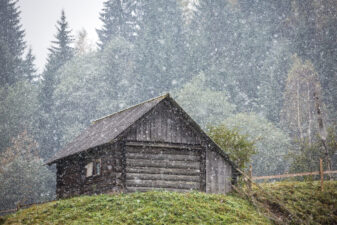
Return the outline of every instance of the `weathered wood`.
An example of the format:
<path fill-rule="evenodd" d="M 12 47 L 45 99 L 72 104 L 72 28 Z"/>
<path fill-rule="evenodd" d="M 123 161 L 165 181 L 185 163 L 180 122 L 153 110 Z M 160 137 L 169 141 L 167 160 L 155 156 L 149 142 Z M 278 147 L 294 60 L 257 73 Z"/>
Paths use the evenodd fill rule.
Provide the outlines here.
<path fill-rule="evenodd" d="M 230 166 L 220 155 L 213 151 L 209 149 L 207 149 L 206 154 L 206 192 L 213 193 L 225 193 L 230 191 L 231 189 L 231 171 L 227 171 Z"/>
<path fill-rule="evenodd" d="M 179 143 L 194 144 L 198 144 L 200 139 L 197 134 L 181 116 L 180 113 L 169 104 L 164 103 L 157 106 L 155 110 L 150 114 L 141 120 L 137 126 L 133 126 L 130 130 L 127 136 L 126 140 L 143 141 L 161 141 L 171 143 Z"/>
<path fill-rule="evenodd" d="M 126 153 L 136 153 L 155 154 L 163 154 L 180 155 L 184 155 L 188 156 L 189 155 L 193 155 L 197 156 L 199 155 L 198 150 L 194 149 L 178 149 L 160 148 L 149 148 L 143 147 L 145 148 L 137 147 L 132 147 L 128 146 L 126 151 L 128 152 Z"/>
<path fill-rule="evenodd" d="M 130 192 L 139 192 L 156 191 L 167 191 L 180 192 L 184 193 L 193 191 L 189 189 L 184 189 L 168 188 L 162 188 L 146 187 L 127 187 L 127 191 Z"/>
<path fill-rule="evenodd" d="M 185 168 L 181 169 L 177 168 L 164 168 L 146 167 L 127 167 L 126 170 L 127 173 L 139 173 L 158 174 L 166 174 L 185 175 L 198 175 L 200 174 L 200 170 L 198 169 L 190 169 L 186 170 Z"/>
<path fill-rule="evenodd" d="M 321 191 L 324 191 L 324 178 L 323 165 L 323 161 L 320 157 L 320 173 L 321 187 Z"/>
<path fill-rule="evenodd" d="M 188 168 L 195 169 L 199 169 L 200 167 L 200 162 L 179 161 L 167 160 L 148 160 L 142 159 L 144 160 L 131 159 L 127 159 L 126 162 L 126 166 L 129 167 L 156 167 L 163 168 L 161 167 L 170 168 L 183 168 L 187 169 Z"/>
<path fill-rule="evenodd" d="M 186 189 L 191 189 L 198 190 L 200 187 L 200 183 L 198 182 L 175 181 L 173 181 L 153 180 L 127 180 L 126 182 L 127 188 L 130 187 L 148 187 L 163 188 L 167 188 Z"/>
<path fill-rule="evenodd" d="M 140 180 L 138 179 L 145 180 L 156 180 L 175 181 L 189 181 L 198 182 L 200 181 L 200 177 L 199 174 L 195 175 L 185 175 L 167 174 L 154 174 L 136 173 L 127 173 L 126 178 L 128 180 Z"/>
<path fill-rule="evenodd" d="M 142 160 L 142 159 L 161 160 L 166 160 L 185 161 L 192 161 L 199 162 L 200 160 L 200 156 L 194 155 L 184 155 L 166 154 L 155 154 L 137 153 L 126 153 L 126 157 L 129 159 L 137 159 Z"/>
<path fill-rule="evenodd" d="M 171 149 L 171 148 L 176 149 L 180 149 L 195 150 L 199 150 L 203 148 L 200 145 L 196 144 L 195 145 L 189 144 L 168 143 L 160 142 L 154 142 L 136 141 L 127 141 L 126 144 L 128 146 L 140 147 L 145 148 L 145 147 L 158 148 L 162 148 Z"/>

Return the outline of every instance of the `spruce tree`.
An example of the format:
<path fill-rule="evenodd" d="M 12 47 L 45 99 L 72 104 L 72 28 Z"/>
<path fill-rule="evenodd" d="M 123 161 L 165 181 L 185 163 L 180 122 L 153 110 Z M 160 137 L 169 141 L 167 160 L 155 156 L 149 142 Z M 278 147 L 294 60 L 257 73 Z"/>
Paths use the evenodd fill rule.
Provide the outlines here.
<path fill-rule="evenodd" d="M 54 154 L 54 153 L 60 146 L 59 139 L 60 141 L 60 132 L 58 128 L 58 122 L 55 118 L 55 113 L 53 110 L 54 103 L 53 99 L 54 93 L 55 88 L 58 83 L 57 72 L 66 62 L 72 58 L 73 54 L 73 49 L 71 45 L 73 41 L 69 27 L 64 11 L 62 9 L 61 18 L 57 22 L 57 33 L 55 36 L 56 40 L 52 41 L 52 45 L 49 49 L 49 54 L 47 63 L 43 75 L 42 88 L 40 93 L 41 111 L 40 128 L 42 133 L 40 139 L 41 145 L 44 157 L 48 157 Z"/>
<path fill-rule="evenodd" d="M 97 29 L 99 40 L 98 46 L 102 49 L 111 39 L 113 37 L 122 36 L 123 31 L 124 19 L 124 14 L 121 0 L 109 0 L 104 2 L 104 7 L 101 13 L 100 14 L 100 19 L 103 23 L 103 27 L 101 29 Z"/>
<path fill-rule="evenodd" d="M 139 56 L 137 65 L 138 69 L 137 73 L 141 75 L 145 91 L 148 97 L 158 95 L 158 94 L 181 86 L 188 78 L 188 72 L 186 69 L 186 65 L 188 54 L 186 48 L 186 40 L 184 34 L 184 23 L 180 6 L 176 0 L 152 0 L 141 6 L 141 16 L 139 36 L 137 38 L 136 45 Z"/>
<path fill-rule="evenodd" d="M 11 0 L 0 0 L 0 65 L 0 85 L 3 86 L 7 84 L 10 85 L 14 83 L 21 78 L 21 74 L 22 58 L 25 47 L 24 36 L 24 31 L 20 22 L 20 13 L 19 9 L 17 5 L 17 1 Z"/>
<path fill-rule="evenodd" d="M 133 40 L 136 35 L 138 22 L 137 21 L 138 14 L 138 10 L 140 3 L 134 0 L 128 0 L 124 1 L 120 0 L 108 0 L 104 2 L 104 7 L 100 15 L 100 20 L 102 21 L 103 25 L 101 29 L 97 29 L 97 32 L 99 39 L 98 45 L 100 49 L 103 49 L 111 39 L 119 37 L 123 37 L 125 39 L 129 41 Z"/>
<path fill-rule="evenodd" d="M 32 50 L 30 47 L 25 57 L 23 64 L 23 72 L 24 78 L 28 80 L 29 82 L 33 82 L 34 80 L 34 79 L 38 78 L 37 70 L 34 63 L 35 59 L 35 57 L 32 52 Z"/>

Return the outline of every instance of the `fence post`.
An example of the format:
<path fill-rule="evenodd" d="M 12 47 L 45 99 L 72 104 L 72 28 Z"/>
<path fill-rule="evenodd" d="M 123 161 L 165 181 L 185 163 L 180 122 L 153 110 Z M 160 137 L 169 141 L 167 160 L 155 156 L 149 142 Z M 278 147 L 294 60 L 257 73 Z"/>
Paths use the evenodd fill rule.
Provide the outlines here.
<path fill-rule="evenodd" d="M 249 175 L 248 186 L 250 192 L 252 189 L 252 165 L 250 165 L 249 168 L 249 172 L 248 177 Z"/>
<path fill-rule="evenodd" d="M 321 186 L 321 191 L 324 191 L 324 184 L 323 181 L 324 183 L 324 178 L 323 165 L 323 161 L 321 157 L 320 159 L 320 172 Z"/>

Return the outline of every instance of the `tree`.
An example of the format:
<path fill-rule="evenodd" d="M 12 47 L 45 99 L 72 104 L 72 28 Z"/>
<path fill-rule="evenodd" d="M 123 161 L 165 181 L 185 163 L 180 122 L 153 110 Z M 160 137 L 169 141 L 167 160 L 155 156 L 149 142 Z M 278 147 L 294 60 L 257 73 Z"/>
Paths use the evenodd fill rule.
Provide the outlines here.
<path fill-rule="evenodd" d="M 10 146 L 12 137 L 15 137 L 25 129 L 31 134 L 33 134 L 36 127 L 35 125 L 37 120 L 38 107 L 37 96 L 38 93 L 37 86 L 30 83 L 26 81 L 19 81 L 14 84 L 10 86 L 0 87 L 0 153 Z"/>
<path fill-rule="evenodd" d="M 221 122 L 230 129 L 237 129 L 240 135 L 246 135 L 248 140 L 255 143 L 256 155 L 255 153 L 252 157 L 253 174 L 257 176 L 268 175 L 283 174 L 288 170 L 289 162 L 286 157 L 291 146 L 290 139 L 282 130 L 263 117 L 254 113 L 240 113 L 238 114 L 234 114 Z"/>
<path fill-rule="evenodd" d="M 61 82 L 56 86 L 54 98 L 55 102 L 53 106 L 53 111 L 57 111 L 55 118 L 59 123 L 58 125 L 61 133 L 60 138 L 61 145 L 64 145 L 77 135 L 81 131 L 90 124 L 91 121 L 105 115 L 110 114 L 118 110 L 118 105 L 110 93 L 113 92 L 115 87 L 106 82 L 102 75 L 102 69 L 100 60 L 95 53 L 90 53 L 79 57 L 75 57 L 59 70 L 58 74 Z"/>
<path fill-rule="evenodd" d="M 55 151 L 59 149 L 60 145 L 60 131 L 58 126 L 58 122 L 55 118 L 55 114 L 52 110 L 54 103 L 54 91 L 56 87 L 59 82 L 59 78 L 57 76 L 57 71 L 68 61 L 73 57 L 73 49 L 71 46 L 73 39 L 71 35 L 71 31 L 68 26 L 69 26 L 65 16 L 65 13 L 62 9 L 60 20 L 57 21 L 57 32 L 55 36 L 56 40 L 52 42 L 53 44 L 49 49 L 49 54 L 47 64 L 43 73 L 42 88 L 39 97 L 41 104 L 39 127 L 41 131 L 40 138 L 41 147 L 44 153 L 42 157 L 49 157 L 55 153 Z"/>
<path fill-rule="evenodd" d="M 82 29 L 82 30 L 78 32 L 77 39 L 75 45 L 75 50 L 74 48 L 75 55 L 79 56 L 84 55 L 88 53 L 93 51 L 93 47 L 88 39 L 88 35 L 86 30 L 84 29 Z"/>
<path fill-rule="evenodd" d="M 313 65 L 308 61 L 303 62 L 300 58 L 294 55 L 293 64 L 288 74 L 284 95 L 283 116 L 283 122 L 288 129 L 290 130 L 291 136 L 296 137 L 299 142 L 303 143 L 307 141 L 310 145 L 314 136 L 317 135 L 317 115 L 315 112 L 315 95 L 320 94 L 320 83 L 318 79 L 318 76 Z"/>
<path fill-rule="evenodd" d="M 144 97 L 151 97 L 172 89 L 180 87 L 191 78 L 192 74 L 187 69 L 188 56 L 186 46 L 186 39 L 184 33 L 183 25 L 184 25 L 180 6 L 176 0 L 152 0 L 140 6 L 141 21 L 139 23 L 140 29 L 135 44 L 137 55 L 136 73 L 140 75 L 142 80 L 143 85 L 142 89 L 146 96 Z"/>
<path fill-rule="evenodd" d="M 29 49 L 24 60 L 23 65 L 23 74 L 24 78 L 28 80 L 30 82 L 32 82 L 38 78 L 37 70 L 34 63 L 35 59 L 35 57 L 32 52 L 32 50 L 30 47 Z"/>
<path fill-rule="evenodd" d="M 201 74 L 193 78 L 190 82 L 186 84 L 180 89 L 174 93 L 175 98 L 179 104 L 183 107 L 185 111 L 204 128 L 208 125 L 217 125 L 233 113 L 235 109 L 235 105 L 228 102 L 228 94 L 224 91 L 216 91 L 211 89 L 207 84 L 205 75 L 201 73 Z"/>
<path fill-rule="evenodd" d="M 24 131 L 16 137 L 12 139 L 12 144 L 5 152 L 1 153 L 0 158 L 1 165 L 0 166 L 0 209 L 14 208 L 16 203 L 32 203 L 54 199 L 55 178 L 52 172 L 44 165 L 42 160 L 39 157 L 37 142 L 28 135 L 27 131 Z"/>
<path fill-rule="evenodd" d="M 328 130 L 328 134 L 326 140 L 326 146 L 328 150 L 328 159 L 326 158 L 326 154 L 325 149 L 322 142 L 318 136 L 314 138 L 312 143 L 309 146 L 308 142 L 298 144 L 300 145 L 299 149 L 293 149 L 289 154 L 289 156 L 293 161 L 290 167 L 290 171 L 296 173 L 302 172 L 317 171 L 319 170 L 319 162 L 320 158 L 325 159 L 323 164 L 325 170 L 330 170 L 335 169 L 336 163 L 336 159 L 335 155 L 337 151 L 337 134 L 336 130 L 331 127 Z M 328 164 L 330 160 L 331 165 Z"/>
<path fill-rule="evenodd" d="M 121 37 L 126 38 L 124 39 L 129 40 L 132 38 L 135 27 L 135 20 L 133 15 L 135 10 L 134 8 L 137 2 L 133 1 L 112 0 L 108 0 L 103 3 L 104 7 L 100 15 L 100 19 L 103 23 L 102 29 L 97 29 L 97 32 L 99 39 L 98 45 L 101 50 L 108 44 L 111 39 Z"/>
<path fill-rule="evenodd" d="M 248 140 L 247 136 L 239 134 L 238 130 L 234 129 L 228 129 L 225 124 L 220 124 L 220 125 L 208 127 L 208 135 L 228 154 L 230 158 L 240 169 L 244 169 L 251 160 L 251 156 L 256 153 L 255 147 L 254 146 L 254 142 Z"/>
<path fill-rule="evenodd" d="M 11 85 L 20 79 L 21 79 L 21 67 L 23 59 L 22 58 L 25 47 L 24 36 L 24 31 L 20 22 L 20 13 L 19 9 L 17 5 L 17 1 L 13 0 L 0 0 L 0 53 L 0 85 L 2 86 L 7 85 Z"/>

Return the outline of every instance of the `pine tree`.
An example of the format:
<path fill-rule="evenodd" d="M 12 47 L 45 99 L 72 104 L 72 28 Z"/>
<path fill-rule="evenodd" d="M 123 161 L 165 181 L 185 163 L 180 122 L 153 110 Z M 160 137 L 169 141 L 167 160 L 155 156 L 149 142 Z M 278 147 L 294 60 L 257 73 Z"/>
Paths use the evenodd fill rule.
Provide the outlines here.
<path fill-rule="evenodd" d="M 122 7 L 122 1 L 120 0 L 108 0 L 104 3 L 104 7 L 100 15 L 100 19 L 103 23 L 103 27 L 101 29 L 97 29 L 99 40 L 98 46 L 99 46 L 101 50 L 113 37 L 122 36 L 122 35 L 124 31 L 123 29 L 125 24 L 123 8 Z"/>
<path fill-rule="evenodd" d="M 73 39 L 71 35 L 71 31 L 68 24 L 64 11 L 62 9 L 61 17 L 59 21 L 57 21 L 57 29 L 56 40 L 52 41 L 52 45 L 49 49 L 49 54 L 47 64 L 44 71 L 43 75 L 42 88 L 39 96 L 41 104 L 41 113 L 39 126 L 41 131 L 41 139 L 40 141 L 44 158 L 45 157 L 48 157 L 54 154 L 54 153 L 60 146 L 59 139 L 60 141 L 60 132 L 58 128 L 58 122 L 55 117 L 53 110 L 54 103 L 53 100 L 54 92 L 55 88 L 58 83 L 57 72 L 66 62 L 72 58 L 73 54 L 73 49 L 71 46 Z"/>
<path fill-rule="evenodd" d="M 183 85 L 186 80 L 188 80 L 188 73 L 186 65 L 188 56 L 186 48 L 186 41 L 184 33 L 184 23 L 180 6 L 176 0 L 152 0 L 141 6 L 141 16 L 139 36 L 136 41 L 137 51 L 139 54 L 138 69 L 137 73 L 142 76 L 145 91 L 149 97 Z"/>
<path fill-rule="evenodd" d="M 21 73 L 22 58 L 25 47 L 24 36 L 24 31 L 20 22 L 20 13 L 19 9 L 17 5 L 17 1 L 11 0 L 0 0 L 0 60 L 0 85 L 2 86 L 8 84 L 10 85 L 20 79 Z"/>
<path fill-rule="evenodd" d="M 30 47 L 25 57 L 23 64 L 23 72 L 24 78 L 26 78 L 29 82 L 33 82 L 36 78 L 38 78 L 37 70 L 34 63 L 35 59 L 35 57 L 32 52 L 32 50 Z"/>

